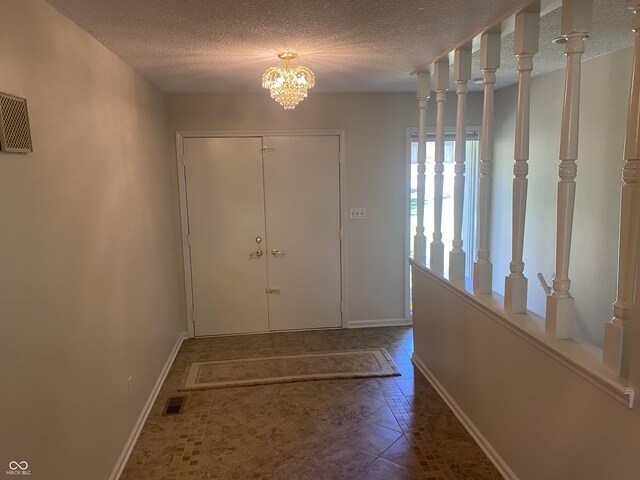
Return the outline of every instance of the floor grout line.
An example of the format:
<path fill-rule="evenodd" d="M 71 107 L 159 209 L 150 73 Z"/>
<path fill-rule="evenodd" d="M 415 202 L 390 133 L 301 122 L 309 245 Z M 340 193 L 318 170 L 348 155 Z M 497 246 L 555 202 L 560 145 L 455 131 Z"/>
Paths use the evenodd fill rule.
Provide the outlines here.
<path fill-rule="evenodd" d="M 206 480 L 259 478 L 277 480 L 405 479 L 409 475 L 413 478 L 440 480 L 471 477 L 475 480 L 499 480 L 500 476 L 439 397 L 421 376 L 319 381 L 252 387 L 184 392 L 189 396 L 184 413 L 173 417 L 150 415 L 120 480 Z M 186 372 L 193 362 L 211 361 L 259 355 L 331 351 L 384 347 L 399 359 L 394 361 L 400 370 L 413 371 L 407 340 L 410 330 L 406 327 L 361 329 L 357 333 L 347 330 L 262 335 L 260 339 L 250 336 L 190 340 L 185 342 L 161 390 L 157 402 L 164 402 L 184 384 Z M 435 440 L 450 433 L 455 434 L 445 443 Z M 392 417 L 398 426 L 389 427 Z M 252 345 L 260 350 L 245 350 Z"/>

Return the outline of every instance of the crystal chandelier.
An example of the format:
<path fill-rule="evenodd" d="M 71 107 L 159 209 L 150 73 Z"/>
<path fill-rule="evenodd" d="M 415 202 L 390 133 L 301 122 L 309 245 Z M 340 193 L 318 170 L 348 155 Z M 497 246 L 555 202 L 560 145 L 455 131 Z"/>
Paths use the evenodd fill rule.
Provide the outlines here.
<path fill-rule="evenodd" d="M 307 67 L 292 65 L 289 62 L 297 57 L 297 54 L 292 52 L 283 52 L 277 56 L 286 62 L 285 66 L 272 67 L 265 71 L 262 77 L 262 86 L 270 90 L 270 96 L 279 103 L 286 109 L 294 109 L 298 103 L 307 97 L 307 90 L 315 85 L 315 80 L 313 72 Z"/>

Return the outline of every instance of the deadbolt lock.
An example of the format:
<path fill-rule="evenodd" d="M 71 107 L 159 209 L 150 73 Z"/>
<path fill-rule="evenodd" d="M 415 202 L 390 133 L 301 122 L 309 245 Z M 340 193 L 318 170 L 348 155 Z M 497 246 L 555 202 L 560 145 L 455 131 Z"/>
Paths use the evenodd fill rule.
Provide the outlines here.
<path fill-rule="evenodd" d="M 255 240 L 257 244 L 261 244 L 263 240 L 262 237 L 258 236 L 257 236 Z"/>

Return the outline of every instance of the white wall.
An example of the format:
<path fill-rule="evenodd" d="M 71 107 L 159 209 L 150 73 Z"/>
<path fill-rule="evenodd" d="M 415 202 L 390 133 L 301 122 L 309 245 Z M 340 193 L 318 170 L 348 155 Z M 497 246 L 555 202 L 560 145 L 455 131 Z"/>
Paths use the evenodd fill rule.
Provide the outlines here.
<path fill-rule="evenodd" d="M 183 95 L 170 95 L 169 100 L 173 130 L 214 130 L 218 131 L 255 130 L 346 129 L 347 181 L 347 207 L 364 207 L 367 211 L 367 219 L 348 222 L 347 268 L 348 276 L 347 281 L 349 321 L 404 318 L 404 254 L 406 128 L 418 125 L 417 97 L 414 93 L 394 94 L 379 93 L 361 94 L 327 94 L 310 92 L 309 97 L 293 110 L 284 110 L 264 92 L 252 94 Z M 468 109 L 468 121 L 471 126 L 481 124 L 481 95 L 474 93 L 469 96 Z M 447 104 L 446 125 L 455 125 L 455 96 L 450 95 Z M 429 100 L 428 123 L 434 125 L 435 102 L 433 98 Z"/>
<path fill-rule="evenodd" d="M 465 300 L 428 274 L 419 270 L 414 276 L 414 324 L 415 356 L 426 366 L 519 480 L 635 480 L 640 478 L 640 406 L 630 409 L 563 364 L 525 340 L 501 324 L 471 301 Z"/>
<path fill-rule="evenodd" d="M 28 461 L 33 479 L 107 479 L 181 330 L 171 176 L 171 139 L 163 96 L 114 55 L 42 0 L 0 0 L 0 90 L 27 98 L 35 153 L 27 155 L 0 154 L 0 379 L 0 470 L 5 470 L 10 461 Z M 133 397 L 129 400 L 127 378 L 133 376 Z"/>
<path fill-rule="evenodd" d="M 571 294 L 575 297 L 577 313 L 573 335 L 601 346 L 604 332 L 604 323 L 612 317 L 611 305 L 615 299 L 616 286 L 619 200 L 627 106 L 631 73 L 631 47 L 586 61 L 583 66 L 576 203 L 570 268 Z M 535 275 L 541 271 L 550 283 L 555 271 L 556 198 L 564 74 L 564 69 L 532 79 L 530 168 L 524 255 L 525 273 L 529 279 L 529 309 L 544 316 L 546 297 Z M 496 127 L 492 241 L 491 253 L 494 266 L 494 291 L 504 294 L 504 277 L 508 275 L 511 256 L 511 194 L 517 85 L 499 90 L 496 94 Z"/>

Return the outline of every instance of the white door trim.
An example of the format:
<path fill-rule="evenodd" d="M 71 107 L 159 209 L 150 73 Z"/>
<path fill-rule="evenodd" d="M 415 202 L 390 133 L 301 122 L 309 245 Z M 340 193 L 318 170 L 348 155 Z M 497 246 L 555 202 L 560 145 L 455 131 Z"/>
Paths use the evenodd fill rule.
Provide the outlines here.
<path fill-rule="evenodd" d="M 263 130 L 253 131 L 236 131 L 180 130 L 176 131 L 176 164 L 178 176 L 179 203 L 181 230 L 181 238 L 183 257 L 187 324 L 189 337 L 194 338 L 192 281 L 188 231 L 186 184 L 185 169 L 183 159 L 184 152 L 183 143 L 184 138 L 235 137 L 293 136 L 303 136 L 307 135 L 320 136 L 338 136 L 340 145 L 339 169 L 340 193 L 340 218 L 341 240 L 340 245 L 342 328 L 347 328 L 349 316 L 347 298 L 347 284 L 348 272 L 347 251 L 346 247 L 348 243 L 347 228 L 348 223 L 346 213 L 347 184 L 346 177 L 347 172 L 346 163 L 346 131 L 342 129 L 310 129 L 306 130 L 280 131 Z"/>
<path fill-rule="evenodd" d="M 404 317 L 407 324 L 412 324 L 412 317 L 410 301 L 410 266 L 409 262 L 411 241 L 412 236 L 415 232 L 410 232 L 411 219 L 410 215 L 411 205 L 411 143 L 412 133 L 416 130 L 411 127 L 406 127 L 405 154 L 405 195 L 404 210 L 405 214 L 404 223 L 405 248 L 404 283 Z"/>

